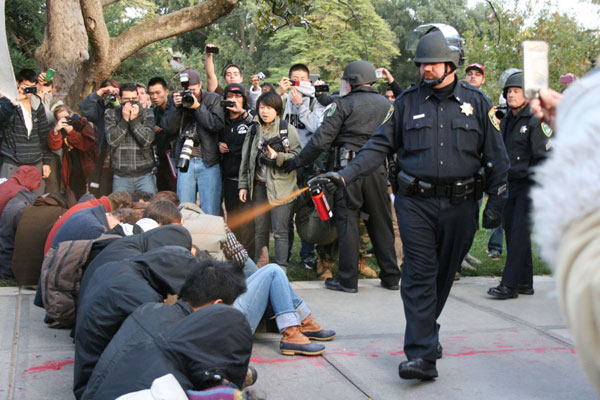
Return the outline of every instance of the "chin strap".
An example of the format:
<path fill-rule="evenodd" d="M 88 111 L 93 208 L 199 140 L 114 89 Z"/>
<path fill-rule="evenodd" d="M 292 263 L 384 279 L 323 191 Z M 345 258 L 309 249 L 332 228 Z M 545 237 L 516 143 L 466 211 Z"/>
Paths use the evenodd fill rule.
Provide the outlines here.
<path fill-rule="evenodd" d="M 446 69 L 445 73 L 440 78 L 436 79 L 428 79 L 422 78 L 422 82 L 429 87 L 433 88 L 434 87 L 442 83 L 450 74 L 454 72 L 455 69 L 451 67 L 449 68 L 444 68 Z M 445 65 L 448 66 L 447 62 Z"/>

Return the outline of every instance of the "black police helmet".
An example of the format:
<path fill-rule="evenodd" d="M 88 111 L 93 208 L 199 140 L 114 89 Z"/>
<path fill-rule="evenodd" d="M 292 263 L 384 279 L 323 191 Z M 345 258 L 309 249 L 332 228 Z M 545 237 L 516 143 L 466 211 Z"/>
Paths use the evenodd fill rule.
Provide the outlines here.
<path fill-rule="evenodd" d="M 507 97 L 508 88 L 512 87 L 516 87 L 523 88 L 523 74 L 521 70 L 510 75 L 506 80 L 504 84 L 503 93 L 504 98 L 506 99 Z"/>
<path fill-rule="evenodd" d="M 346 66 L 342 79 L 346 80 L 351 86 L 356 86 L 364 84 L 374 84 L 377 80 L 376 71 L 373 65 L 369 62 L 360 60 L 351 62 Z"/>
<path fill-rule="evenodd" d="M 428 63 L 426 64 L 446 62 L 452 64 L 455 69 L 463 65 L 464 59 L 464 55 L 460 43 L 450 45 L 445 36 L 440 30 L 433 29 L 419 39 L 414 60 L 414 61 L 417 66 L 423 63 Z"/>

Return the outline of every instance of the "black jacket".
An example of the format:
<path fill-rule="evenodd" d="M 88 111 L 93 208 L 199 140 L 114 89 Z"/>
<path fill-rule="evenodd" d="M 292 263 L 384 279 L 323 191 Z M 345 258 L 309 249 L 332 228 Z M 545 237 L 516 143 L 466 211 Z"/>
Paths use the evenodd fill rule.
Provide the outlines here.
<path fill-rule="evenodd" d="M 390 102 L 373 87 L 359 87 L 343 97 L 335 97 L 326 110 L 324 119 L 318 130 L 314 132 L 307 144 L 298 156 L 298 164 L 302 166 L 310 164 L 323 152 L 328 151 L 330 147 L 344 145 L 353 151 L 359 151 L 384 120 L 390 108 Z"/>
<path fill-rule="evenodd" d="M 82 298 L 93 275 L 98 268 L 110 262 L 117 261 L 125 261 L 149 251 L 168 245 L 179 246 L 190 249 L 192 245 L 192 240 L 191 235 L 187 229 L 182 226 L 176 225 L 165 225 L 140 234 L 130 236 L 119 239 L 108 239 L 100 242 L 98 245 L 105 248 L 90 261 L 85 269 L 82 279 L 79 293 L 79 297 Z"/>
<path fill-rule="evenodd" d="M 508 166 L 508 159 L 499 128 L 489 101 L 481 91 L 461 81 L 457 81 L 453 90 L 448 98 L 438 99 L 431 89 L 423 84 L 415 85 L 405 90 L 395 102 L 386 119 L 351 163 L 341 173 L 347 183 L 374 170 L 383 162 L 388 154 L 396 151 L 399 168 L 408 174 L 431 183 L 448 183 L 474 176 L 481 166 L 489 164 L 493 165 L 488 176 L 486 192 L 491 195 L 505 197 Z"/>
<path fill-rule="evenodd" d="M 242 115 L 235 119 L 230 119 L 227 115 L 225 118 L 225 127 L 220 138 L 220 142 L 226 143 L 229 149 L 228 153 L 222 154 L 221 164 L 223 177 L 238 180 L 239 172 L 242 159 L 242 149 L 246 135 L 250 133 L 252 123 L 248 123 L 247 118 L 243 120 Z"/>
<path fill-rule="evenodd" d="M 243 383 L 247 370 L 252 348 L 252 336 L 249 325 L 242 313 L 232 307 L 221 304 L 215 304 L 201 309 L 173 324 L 163 333 L 156 336 L 152 342 L 141 342 L 124 351 L 117 364 L 108 370 L 103 383 L 96 391 L 94 400 L 114 399 L 124 394 L 149 388 L 154 379 L 171 372 L 185 390 L 200 390 L 219 384 L 210 378 L 217 374 L 240 387 Z"/>
<path fill-rule="evenodd" d="M 179 301 L 173 306 L 163 303 L 147 303 L 140 306 L 125 320 L 102 354 L 95 367 L 82 399 L 94 399 L 98 388 L 102 386 L 106 377 L 114 367 L 120 363 L 121 358 L 136 345 L 142 343 L 153 343 L 155 337 L 172 327 L 178 321 L 193 313 L 193 309 L 186 303 Z"/>
<path fill-rule="evenodd" d="M 552 133 L 550 127 L 542 123 L 532 114 L 528 105 L 515 116 L 510 110 L 501 121 L 501 129 L 504 141 L 510 162 L 510 168 L 508 174 L 509 181 L 522 180 L 526 180 L 530 179 L 532 173 L 531 168 L 547 157 L 547 154 L 551 147 L 550 140 Z"/>
<path fill-rule="evenodd" d="M 128 315 L 132 313 L 139 305 L 149 302 L 162 302 L 167 294 L 178 294 L 187 276 L 197 265 L 197 261 L 190 251 L 178 246 L 165 246 L 126 261 L 117 261 L 101 266 L 94 274 L 90 281 L 84 297 L 79 299 L 75 336 L 74 393 L 77 400 L 81 397 L 94 367 L 103 351 Z"/>
<path fill-rule="evenodd" d="M 178 160 L 184 138 L 179 136 L 180 128 L 184 131 L 188 129 L 192 129 L 195 123 L 196 133 L 194 139 L 195 146 L 200 145 L 204 161 L 208 167 L 218 164 L 220 160 L 220 155 L 217 144 L 224 127 L 223 116 L 223 107 L 219 104 L 222 97 L 217 94 L 201 90 L 202 95 L 201 104 L 199 108 L 195 110 L 187 109 L 181 106 L 176 107 L 173 103 L 169 104 L 161 124 L 167 135 L 177 138 L 174 148 L 175 152 L 174 158 Z"/>
<path fill-rule="evenodd" d="M 105 119 L 104 119 L 106 107 L 104 99 L 96 94 L 96 92 L 91 92 L 85 99 L 81 101 L 79 105 L 82 115 L 86 117 L 89 122 L 93 123 L 96 129 L 97 137 L 96 144 L 99 156 L 103 147 L 107 149 L 107 144 L 105 136 Z"/>

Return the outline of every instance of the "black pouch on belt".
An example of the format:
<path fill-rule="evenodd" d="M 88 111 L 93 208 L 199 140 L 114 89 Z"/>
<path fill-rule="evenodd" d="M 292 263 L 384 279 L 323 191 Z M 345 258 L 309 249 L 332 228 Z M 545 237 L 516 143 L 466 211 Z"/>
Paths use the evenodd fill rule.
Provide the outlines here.
<path fill-rule="evenodd" d="M 397 181 L 398 193 L 405 196 L 410 196 L 414 195 L 417 189 L 418 181 L 416 177 L 411 176 L 407 174 L 403 171 L 401 171 L 397 174 L 396 181 Z"/>

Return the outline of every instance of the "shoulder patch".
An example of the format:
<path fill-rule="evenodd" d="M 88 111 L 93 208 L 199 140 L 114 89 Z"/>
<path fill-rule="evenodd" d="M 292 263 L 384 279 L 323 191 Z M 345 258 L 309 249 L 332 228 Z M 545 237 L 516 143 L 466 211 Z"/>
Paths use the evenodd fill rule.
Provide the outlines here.
<path fill-rule="evenodd" d="M 542 122 L 541 125 L 542 130 L 545 136 L 550 137 L 552 136 L 553 132 L 549 125 L 546 124 Z"/>
<path fill-rule="evenodd" d="M 392 116 L 394 113 L 395 109 L 394 104 L 391 104 L 389 109 L 385 118 L 381 124 L 382 125 L 386 123 Z"/>
<path fill-rule="evenodd" d="M 334 102 L 332 102 L 328 107 L 326 114 L 326 117 L 330 117 L 333 116 L 337 109 L 337 104 Z"/>
<path fill-rule="evenodd" d="M 490 121 L 492 124 L 496 129 L 496 130 L 500 131 L 500 120 L 496 117 L 495 112 L 495 108 L 492 107 L 489 111 L 488 114 Z"/>

